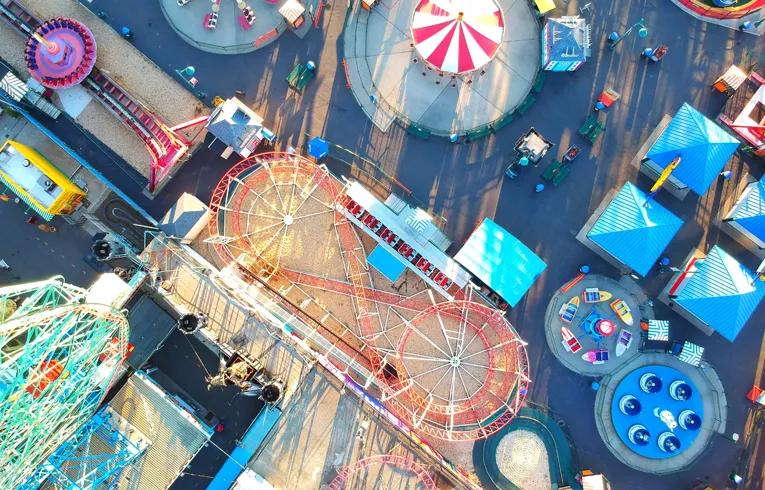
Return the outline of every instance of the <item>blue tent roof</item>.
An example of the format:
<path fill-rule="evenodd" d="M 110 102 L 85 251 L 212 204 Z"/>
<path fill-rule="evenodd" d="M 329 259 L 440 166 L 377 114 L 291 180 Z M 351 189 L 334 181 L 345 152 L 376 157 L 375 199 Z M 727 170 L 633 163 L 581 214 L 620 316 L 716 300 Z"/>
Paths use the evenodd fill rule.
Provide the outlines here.
<path fill-rule="evenodd" d="M 644 277 L 656 262 L 663 251 L 684 222 L 654 200 L 645 207 L 646 195 L 634 185 L 627 182 L 609 204 L 587 234 L 588 238 L 618 260 Z"/>
<path fill-rule="evenodd" d="M 740 204 L 731 217 L 731 219 L 761 241 L 765 242 L 765 180 L 764 178 L 747 188 L 746 194 Z"/>
<path fill-rule="evenodd" d="M 696 261 L 696 272 L 690 275 L 685 284 L 678 292 L 674 301 L 730 341 L 734 340 L 765 295 L 765 283 L 756 279 L 756 276 L 723 250 L 715 245 L 709 252 L 703 262 Z"/>
<path fill-rule="evenodd" d="M 648 152 L 647 157 L 664 169 L 679 154 L 682 158 L 680 163 L 671 175 L 678 179 L 699 195 L 703 195 L 715 180 L 739 145 L 739 141 L 703 115 L 686 102 L 677 112 L 669 124 Z"/>
<path fill-rule="evenodd" d="M 543 30 L 544 42 L 544 54 L 545 62 L 552 61 L 562 61 L 566 62 L 581 61 L 586 61 L 587 53 L 586 48 L 576 37 L 576 28 L 560 22 L 555 19 L 549 19 L 545 25 Z M 582 19 L 581 26 L 579 29 L 584 29 L 584 21 Z"/>
<path fill-rule="evenodd" d="M 527 247 L 511 234 L 487 217 L 471 235 L 465 244 L 455 256 L 455 260 L 461 264 L 470 272 L 498 294 L 513 307 L 518 303 L 536 279 L 546 267 L 545 263 Z"/>

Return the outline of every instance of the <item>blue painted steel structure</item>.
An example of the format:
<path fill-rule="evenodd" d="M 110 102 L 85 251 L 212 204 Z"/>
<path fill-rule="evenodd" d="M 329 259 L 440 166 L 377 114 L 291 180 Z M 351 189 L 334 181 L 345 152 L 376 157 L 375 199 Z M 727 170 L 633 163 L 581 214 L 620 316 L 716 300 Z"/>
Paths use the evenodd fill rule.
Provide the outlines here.
<path fill-rule="evenodd" d="M 258 448 L 278 421 L 281 415 L 281 410 L 273 406 L 267 406 L 259 414 L 236 447 L 207 488 L 207 490 L 228 490 L 242 472 L 253 456 Z"/>
<path fill-rule="evenodd" d="M 499 295 L 514 308 L 546 267 L 545 263 L 526 246 L 506 230 L 486 217 L 481 224 L 471 235 L 465 244 L 455 256 L 455 260 L 461 264 L 471 273 Z"/>
<path fill-rule="evenodd" d="M 59 489 L 76 490 L 92 489 L 109 487 L 116 483 L 125 468 L 137 460 L 143 453 L 148 442 L 141 446 L 135 444 L 112 423 L 111 415 L 107 408 L 103 408 L 97 413 L 51 455 L 18 490 L 35 490 L 44 482 Z"/>
<path fill-rule="evenodd" d="M 604 210 L 587 234 L 588 238 L 610 255 L 642 276 L 646 276 L 664 250 L 683 224 L 682 220 L 653 200 L 646 204 L 647 195 L 631 183 L 627 182 Z"/>
<path fill-rule="evenodd" d="M 676 297 L 672 298 L 675 303 L 730 341 L 733 342 L 765 295 L 765 284 L 744 266 L 717 245 L 714 245 L 703 260 L 697 260 L 695 264 L 697 270 L 688 272 L 688 278 L 675 293 Z"/>
<path fill-rule="evenodd" d="M 740 144 L 738 140 L 688 104 L 684 103 L 677 112 L 672 120 L 649 150 L 646 156 L 663 169 L 679 155 L 682 159 L 679 165 L 671 175 L 686 185 L 697 194 L 703 195 L 716 179 L 727 162 Z"/>

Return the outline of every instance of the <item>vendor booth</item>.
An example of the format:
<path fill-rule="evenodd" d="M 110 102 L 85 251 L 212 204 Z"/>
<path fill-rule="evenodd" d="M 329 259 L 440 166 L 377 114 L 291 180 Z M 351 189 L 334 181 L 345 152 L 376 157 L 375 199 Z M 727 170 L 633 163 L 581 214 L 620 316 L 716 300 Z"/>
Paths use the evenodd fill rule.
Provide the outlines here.
<path fill-rule="evenodd" d="M 731 87 L 722 76 L 716 83 L 715 88 L 719 84 L 725 87 L 726 91 L 733 92 L 717 119 L 726 126 L 745 142 L 752 146 L 756 155 L 765 157 L 765 79 L 756 72 L 751 72 L 746 79 Z"/>
<path fill-rule="evenodd" d="M 720 247 L 715 245 L 706 254 L 696 249 L 686 259 L 680 272 L 676 273 L 660 296 L 661 300 L 669 304 L 673 309 L 708 335 L 716 332 L 731 342 L 735 340 L 765 295 L 765 283 Z"/>
<path fill-rule="evenodd" d="M 725 165 L 739 146 L 739 141 L 687 103 L 684 103 L 651 146 L 640 163 L 640 170 L 654 180 L 665 179 L 665 185 L 684 192 L 682 196 L 691 191 L 703 196 L 717 178 Z M 665 169 L 671 166 L 668 174 L 664 174 Z"/>
<path fill-rule="evenodd" d="M 305 8 L 301 3 L 296 0 L 288 0 L 279 8 L 279 12 L 291 28 L 296 29 L 300 28 L 303 24 L 305 20 L 304 16 Z"/>
<path fill-rule="evenodd" d="M 455 260 L 485 285 L 485 292 L 494 292 L 512 307 L 516 306 L 546 267 L 545 263 L 527 247 L 510 233 L 486 217 L 479 227 L 475 229 L 464 245 L 455 256 Z"/>
<path fill-rule="evenodd" d="M 558 18 L 551 18 L 546 22 L 542 32 L 542 65 L 544 70 L 561 72 L 574 71 L 580 68 L 590 55 L 591 37 L 590 28 L 582 17 L 576 16 L 567 16 Z"/>
<path fill-rule="evenodd" d="M 723 224 L 731 227 L 741 235 L 749 240 L 756 248 L 755 252 L 765 250 L 765 178 L 748 184 L 737 200 L 735 204 L 723 219 Z"/>

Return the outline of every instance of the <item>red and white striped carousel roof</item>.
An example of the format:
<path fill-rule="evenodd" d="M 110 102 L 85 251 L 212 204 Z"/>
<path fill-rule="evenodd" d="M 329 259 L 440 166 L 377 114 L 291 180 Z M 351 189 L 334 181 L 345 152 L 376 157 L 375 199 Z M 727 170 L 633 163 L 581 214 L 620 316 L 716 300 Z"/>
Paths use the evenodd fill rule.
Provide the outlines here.
<path fill-rule="evenodd" d="M 503 13 L 494 0 L 421 0 L 413 13 L 412 34 L 416 50 L 429 64 L 441 71 L 459 74 L 469 72 L 480 68 L 490 61 L 495 54 L 502 40 L 504 29 Z"/>

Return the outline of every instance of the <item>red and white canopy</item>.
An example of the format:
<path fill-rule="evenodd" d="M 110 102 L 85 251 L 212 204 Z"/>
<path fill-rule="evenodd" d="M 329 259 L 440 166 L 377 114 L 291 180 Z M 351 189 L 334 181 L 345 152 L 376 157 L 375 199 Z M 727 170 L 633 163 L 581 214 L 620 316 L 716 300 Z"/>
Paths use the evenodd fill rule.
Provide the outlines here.
<path fill-rule="evenodd" d="M 429 64 L 441 71 L 459 74 L 469 72 L 480 68 L 490 61 L 495 54 L 502 39 L 504 28 L 503 13 L 494 0 L 421 0 L 413 13 L 412 34 L 416 50 Z"/>

